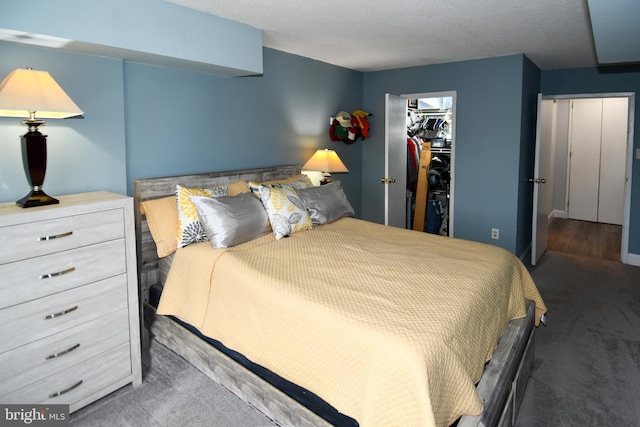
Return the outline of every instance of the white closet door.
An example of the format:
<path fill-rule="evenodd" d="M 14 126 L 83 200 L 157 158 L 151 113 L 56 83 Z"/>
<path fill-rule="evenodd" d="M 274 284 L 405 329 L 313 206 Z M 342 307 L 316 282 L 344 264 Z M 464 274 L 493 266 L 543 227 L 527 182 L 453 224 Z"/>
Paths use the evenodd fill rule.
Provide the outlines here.
<path fill-rule="evenodd" d="M 406 219 L 406 200 L 407 136 L 406 130 L 407 100 L 399 96 L 391 94 L 385 94 L 385 173 L 384 178 L 389 178 L 394 180 L 385 184 L 385 210 L 384 214 L 385 224 L 405 229 Z"/>
<path fill-rule="evenodd" d="M 572 100 L 571 139 L 570 158 L 568 218 L 574 219 L 598 222 L 598 204 L 600 157 L 601 124 L 602 116 L 602 99 L 587 98 Z"/>
<path fill-rule="evenodd" d="M 602 131 L 600 170 L 600 184 L 598 214 L 598 222 L 621 225 L 623 221 L 624 192 L 625 188 L 625 176 L 628 110 L 628 98 L 603 98 Z"/>

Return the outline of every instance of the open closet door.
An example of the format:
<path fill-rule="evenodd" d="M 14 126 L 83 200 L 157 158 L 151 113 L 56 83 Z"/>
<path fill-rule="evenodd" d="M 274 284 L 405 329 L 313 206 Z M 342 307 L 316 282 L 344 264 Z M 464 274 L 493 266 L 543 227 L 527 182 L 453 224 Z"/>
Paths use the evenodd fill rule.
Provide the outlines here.
<path fill-rule="evenodd" d="M 548 230 L 549 221 L 553 208 L 553 195 L 552 172 L 553 160 L 552 151 L 554 146 L 555 128 L 555 101 L 551 99 L 542 99 L 542 94 L 538 94 L 538 115 L 537 120 L 534 177 L 529 181 L 533 182 L 534 188 L 533 195 L 531 264 L 535 266 L 547 248 Z"/>
<path fill-rule="evenodd" d="M 406 128 L 407 100 L 397 95 L 385 94 L 385 165 L 384 176 L 381 181 L 385 187 L 385 225 L 405 228 L 406 218 L 406 145 Z"/>

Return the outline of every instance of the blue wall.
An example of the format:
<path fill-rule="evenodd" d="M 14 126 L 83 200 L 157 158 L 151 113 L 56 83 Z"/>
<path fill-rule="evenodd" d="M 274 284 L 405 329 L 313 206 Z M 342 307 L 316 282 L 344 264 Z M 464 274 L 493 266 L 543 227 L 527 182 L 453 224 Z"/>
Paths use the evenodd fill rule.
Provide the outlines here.
<path fill-rule="evenodd" d="M 531 185 L 525 182 L 532 170 L 535 133 L 535 96 L 538 91 L 549 94 L 640 92 L 640 69 L 635 67 L 541 71 L 524 56 L 520 55 L 368 73 L 362 73 L 270 49 L 263 49 L 264 75 L 259 77 L 225 78 L 179 68 L 154 66 L 101 57 L 0 42 L 0 75 L 4 77 L 15 68 L 24 67 L 47 70 L 85 112 L 85 119 L 49 120 L 42 131 L 49 135 L 49 160 L 44 189 L 53 196 L 101 189 L 131 194 L 132 179 L 292 163 L 303 164 L 317 148 L 335 148 L 351 172 L 338 175 L 358 215 L 372 221 L 383 222 L 383 187 L 379 181 L 384 169 L 384 95 L 457 90 L 455 217 L 455 237 L 497 244 L 519 255 L 529 247 L 531 227 Z M 29 190 L 22 164 L 19 136 L 27 130 L 16 118 L 0 118 L 0 202 L 11 202 L 25 195 Z M 328 118 L 341 110 L 351 111 L 360 108 L 373 113 L 370 139 L 349 146 L 328 141 Z M 631 254 L 640 254 L 640 169 L 634 159 L 629 250 Z M 640 148 L 640 120 L 636 117 L 634 150 Z M 490 228 L 500 228 L 500 241 L 490 240 Z"/>
<path fill-rule="evenodd" d="M 617 66 L 602 68 L 585 68 L 564 70 L 542 71 L 541 76 L 541 92 L 546 95 L 552 95 L 627 92 L 635 92 L 635 114 L 634 141 L 632 167 L 631 197 L 629 235 L 629 253 L 634 254 L 640 254 L 640 161 L 635 158 L 636 150 L 640 149 L 640 89 L 640 66 Z"/>
<path fill-rule="evenodd" d="M 350 172 L 333 177 L 340 180 L 356 211 L 360 212 L 361 157 L 358 143 L 350 146 L 330 141 L 328 134 L 329 118 L 342 109 L 351 111 L 360 107 L 362 95 L 362 73 L 270 49 L 264 49 L 264 75 L 259 77 L 227 78 L 176 68 L 153 66 L 100 57 L 4 43 L 0 43 L 0 73 L 3 77 L 15 68 L 28 66 L 49 71 L 68 94 L 86 112 L 83 120 L 48 121 L 43 131 L 49 135 L 49 163 L 44 188 L 52 196 L 99 189 L 132 194 L 132 179 L 285 164 L 302 164 L 319 148 L 335 148 Z M 17 119 L 1 118 L 0 123 L 0 140 L 3 144 L 0 160 L 0 202 L 17 200 L 29 191 L 22 165 L 19 136 L 27 130 Z"/>
<path fill-rule="evenodd" d="M 334 116 L 342 109 L 351 111 L 358 108 L 362 94 L 362 75 L 358 72 L 270 49 L 264 49 L 264 75 L 260 77 L 226 78 L 177 69 L 125 62 L 125 101 L 128 185 L 138 178 L 288 164 L 302 164 L 319 148 L 335 148 L 350 172 L 333 177 L 341 180 L 348 196 L 356 210 L 360 211 L 360 190 L 361 160 L 358 142 L 350 146 L 329 141 L 329 116 Z"/>
<path fill-rule="evenodd" d="M 374 117 L 384 117 L 384 93 L 401 94 L 457 90 L 455 158 L 455 206 L 454 231 L 455 237 L 496 244 L 513 252 L 522 251 L 525 240 L 526 228 L 530 230 L 531 212 L 519 222 L 519 208 L 521 197 L 530 197 L 531 188 L 521 186 L 520 178 L 524 95 L 528 104 L 538 87 L 529 84 L 531 78 L 527 76 L 527 86 L 523 85 L 525 60 L 530 74 L 532 65 L 522 54 L 504 57 L 366 73 L 364 77 L 364 107 L 374 113 Z M 376 222 L 383 222 L 384 189 L 380 182 L 384 169 L 384 129 L 378 125 L 373 131 L 371 140 L 363 145 L 363 217 Z M 500 228 L 500 240 L 491 240 L 491 228 Z M 531 151 L 532 137 L 526 139 L 525 150 Z M 518 227 L 525 228 L 519 233 Z"/>

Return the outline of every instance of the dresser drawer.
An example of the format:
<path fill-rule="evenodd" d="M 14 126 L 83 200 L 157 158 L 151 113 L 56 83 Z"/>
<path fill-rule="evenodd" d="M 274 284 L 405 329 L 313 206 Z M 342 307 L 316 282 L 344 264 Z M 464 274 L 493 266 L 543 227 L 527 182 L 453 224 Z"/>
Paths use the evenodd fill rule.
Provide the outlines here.
<path fill-rule="evenodd" d="M 123 212 L 120 208 L 84 214 L 68 216 L 54 219 L 9 226 L 0 228 L 0 264 L 12 262 L 43 255 L 124 237 L 124 227 Z"/>
<path fill-rule="evenodd" d="M 0 311 L 0 353 L 46 337 L 121 309 L 126 309 L 128 305 L 127 296 L 126 275 L 120 275 L 114 277 L 76 288 L 41 299 L 13 306 Z"/>
<path fill-rule="evenodd" d="M 29 301 L 113 276 L 126 273 L 125 245 L 124 238 L 94 245 L 6 264 L 0 266 L 0 292 L 2 296 L 0 300 L 0 308 L 2 308 Z"/>
<path fill-rule="evenodd" d="M 119 311 L 40 340 L 0 354 L 0 400 L 5 395 L 93 357 L 101 354 L 124 343 L 129 343 L 129 325 L 127 309 Z"/>
<path fill-rule="evenodd" d="M 73 404 L 93 394 L 126 377 L 131 375 L 131 359 L 129 344 L 124 344 L 106 352 L 50 376 L 13 392 L 2 397 L 2 402 L 6 404 Z"/>

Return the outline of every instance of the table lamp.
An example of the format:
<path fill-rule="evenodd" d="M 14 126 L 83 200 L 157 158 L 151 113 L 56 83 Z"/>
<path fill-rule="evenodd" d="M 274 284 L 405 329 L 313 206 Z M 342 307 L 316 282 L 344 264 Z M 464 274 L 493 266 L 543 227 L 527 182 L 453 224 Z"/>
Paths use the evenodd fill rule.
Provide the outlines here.
<path fill-rule="evenodd" d="M 348 170 L 335 151 L 327 149 L 319 149 L 314 154 L 302 167 L 303 170 L 318 171 L 323 172 L 323 178 L 320 182 L 321 185 L 331 182 L 330 173 L 348 172 Z"/>
<path fill-rule="evenodd" d="M 44 124 L 43 118 L 60 119 L 83 115 L 83 111 L 78 107 L 46 71 L 38 71 L 30 69 L 15 69 L 0 84 L 0 116 L 9 117 L 27 117 L 22 123 L 28 126 L 28 132 L 21 137 L 24 169 L 32 189 L 26 196 L 15 202 L 24 208 L 60 203 L 58 200 L 46 194 L 42 188 L 45 176 L 47 160 L 47 136 L 39 132 L 38 127 Z"/>

